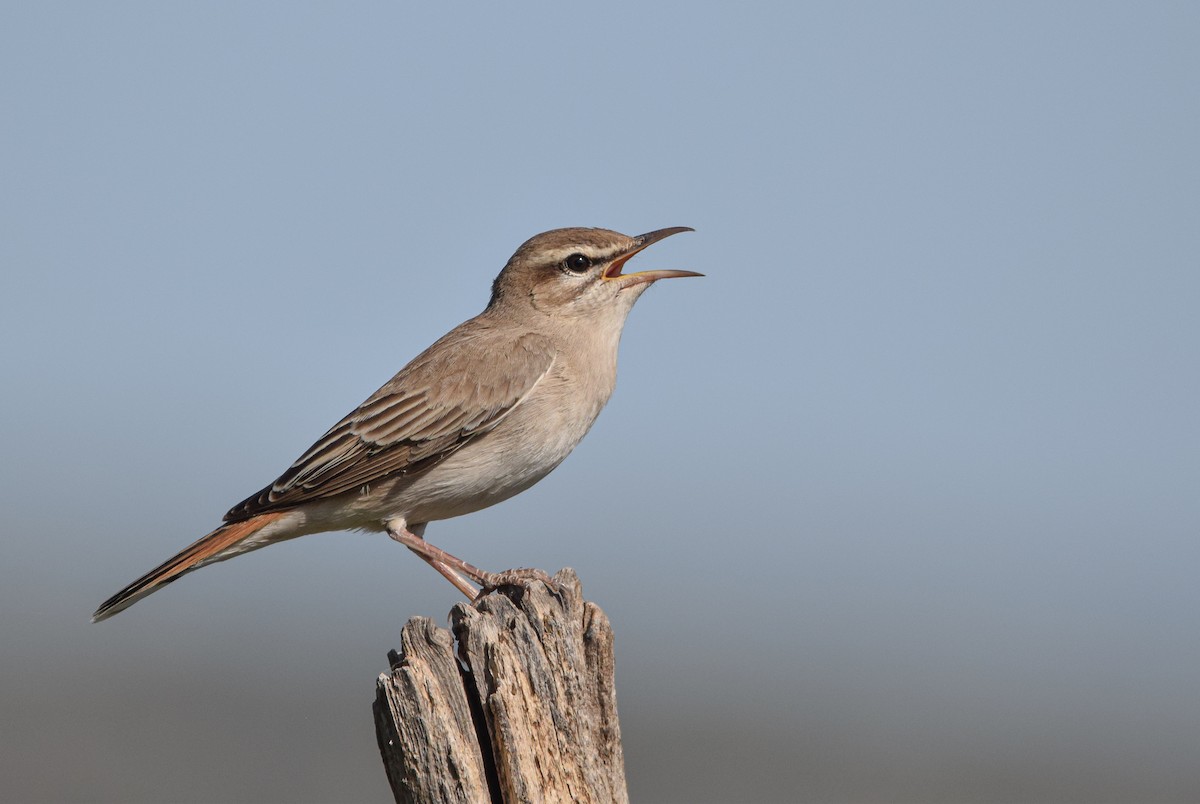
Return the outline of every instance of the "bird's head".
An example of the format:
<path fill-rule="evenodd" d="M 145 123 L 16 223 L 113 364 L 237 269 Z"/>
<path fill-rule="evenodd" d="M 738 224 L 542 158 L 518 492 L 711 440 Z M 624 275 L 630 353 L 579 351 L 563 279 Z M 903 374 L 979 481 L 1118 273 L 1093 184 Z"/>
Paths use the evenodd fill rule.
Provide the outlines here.
<path fill-rule="evenodd" d="M 620 323 L 636 300 L 649 285 L 660 279 L 697 276 L 702 274 L 681 270 L 652 270 L 624 274 L 623 269 L 629 259 L 650 245 L 671 235 L 693 230 L 687 227 L 671 227 L 632 237 L 610 230 L 595 228 L 568 228 L 553 230 L 534 236 L 519 247 L 494 282 L 490 308 L 503 307 L 532 309 L 538 313 L 564 319 L 606 319 L 615 316 Z"/>

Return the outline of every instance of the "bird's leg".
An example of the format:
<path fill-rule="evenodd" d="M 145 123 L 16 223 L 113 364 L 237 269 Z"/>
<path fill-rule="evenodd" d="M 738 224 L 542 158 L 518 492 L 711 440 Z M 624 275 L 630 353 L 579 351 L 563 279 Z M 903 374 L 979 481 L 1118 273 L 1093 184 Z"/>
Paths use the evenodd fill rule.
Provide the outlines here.
<path fill-rule="evenodd" d="M 417 555 L 428 563 L 470 600 L 474 600 L 478 595 L 478 591 L 470 583 L 470 582 L 454 569 L 443 562 L 432 560 L 418 552 Z"/>
<path fill-rule="evenodd" d="M 471 600 L 475 600 L 482 595 L 501 586 L 518 584 L 524 580 L 534 579 L 543 581 L 552 589 L 558 589 L 557 584 L 543 571 L 535 569 L 516 569 L 495 573 L 484 571 L 431 544 L 423 538 L 425 523 L 409 528 L 403 520 L 397 519 L 386 523 L 386 530 L 391 538 L 407 547 L 428 563 Z M 471 586 L 467 579 L 480 585 L 483 589 L 477 590 Z"/>
<path fill-rule="evenodd" d="M 426 542 L 423 537 L 426 523 L 415 525 L 410 529 L 403 520 L 395 520 L 387 523 L 386 530 L 391 538 L 407 547 L 428 563 L 469 599 L 474 599 L 479 593 L 455 567 L 459 565 L 466 567 L 470 566 L 443 550 Z M 444 559 L 450 559 L 452 563 L 448 563 Z"/>

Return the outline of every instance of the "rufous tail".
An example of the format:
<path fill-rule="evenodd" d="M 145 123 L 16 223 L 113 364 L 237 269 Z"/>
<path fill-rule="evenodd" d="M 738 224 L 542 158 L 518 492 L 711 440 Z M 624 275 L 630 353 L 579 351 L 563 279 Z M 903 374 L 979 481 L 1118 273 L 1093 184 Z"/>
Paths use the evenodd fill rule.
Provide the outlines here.
<path fill-rule="evenodd" d="M 223 525 L 197 541 L 153 570 L 138 579 L 104 602 L 92 616 L 92 622 L 97 622 L 108 618 L 127 608 L 136 602 L 189 572 L 213 560 L 215 556 L 229 549 L 284 515 L 284 512 L 270 512 L 244 520 Z"/>

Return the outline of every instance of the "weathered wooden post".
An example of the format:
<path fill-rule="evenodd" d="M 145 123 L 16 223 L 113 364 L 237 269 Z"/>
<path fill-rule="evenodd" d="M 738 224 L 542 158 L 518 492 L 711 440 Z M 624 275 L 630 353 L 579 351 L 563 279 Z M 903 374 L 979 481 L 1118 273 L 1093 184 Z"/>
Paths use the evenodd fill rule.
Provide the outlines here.
<path fill-rule="evenodd" d="M 391 671 L 379 677 L 374 708 L 377 736 L 387 775 L 397 802 L 628 802 L 614 682 L 613 632 L 602 610 L 583 599 L 579 580 L 571 568 L 555 575 L 558 591 L 535 579 L 494 591 L 472 604 L 460 603 L 450 611 L 453 635 L 426 618 L 414 617 L 402 628 L 400 652 L 389 652 Z"/>

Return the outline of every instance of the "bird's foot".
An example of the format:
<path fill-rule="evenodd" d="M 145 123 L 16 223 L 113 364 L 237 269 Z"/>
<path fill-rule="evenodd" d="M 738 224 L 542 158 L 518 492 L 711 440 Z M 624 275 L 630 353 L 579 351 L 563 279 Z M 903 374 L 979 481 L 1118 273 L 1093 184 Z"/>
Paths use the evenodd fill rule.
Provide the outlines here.
<path fill-rule="evenodd" d="M 527 582 L 535 580 L 543 582 L 554 594 L 561 592 L 560 584 L 543 571 L 535 568 L 517 568 L 494 573 L 483 573 L 483 577 L 477 580 L 483 586 L 475 599 L 477 600 L 494 591 L 506 586 L 524 586 Z"/>

